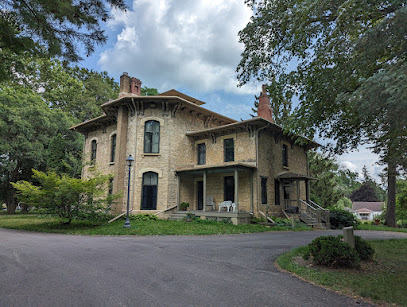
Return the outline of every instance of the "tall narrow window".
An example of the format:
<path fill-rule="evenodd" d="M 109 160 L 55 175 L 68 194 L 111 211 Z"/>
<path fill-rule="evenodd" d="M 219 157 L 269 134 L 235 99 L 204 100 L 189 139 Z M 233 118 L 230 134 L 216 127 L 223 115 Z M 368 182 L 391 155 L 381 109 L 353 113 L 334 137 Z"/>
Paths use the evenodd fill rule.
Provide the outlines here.
<path fill-rule="evenodd" d="M 233 138 L 229 138 L 231 139 L 225 139 L 224 142 L 224 160 L 225 162 L 234 161 L 234 142 Z"/>
<path fill-rule="evenodd" d="M 148 121 L 145 123 L 144 138 L 144 153 L 159 153 L 160 130 L 160 124 L 158 121 L 150 120 L 152 121 Z"/>
<path fill-rule="evenodd" d="M 288 167 L 288 149 L 287 145 L 283 144 L 282 149 L 282 164 L 283 166 Z"/>
<path fill-rule="evenodd" d="M 91 143 L 91 163 L 94 164 L 96 160 L 97 148 L 97 144 L 96 140 L 93 140 Z"/>
<path fill-rule="evenodd" d="M 206 145 L 205 143 L 201 143 L 200 145 L 199 143 L 197 148 L 198 154 L 198 165 L 202 165 L 206 164 Z"/>
<path fill-rule="evenodd" d="M 113 202 L 112 198 L 113 190 L 113 178 L 111 178 L 110 180 L 109 178 L 108 189 L 108 204 L 107 213 L 110 208 Z"/>
<path fill-rule="evenodd" d="M 280 183 L 276 178 L 274 185 L 275 183 L 275 205 L 280 205 Z"/>
<path fill-rule="evenodd" d="M 153 172 L 147 172 L 143 174 L 142 200 L 141 207 L 142 210 L 156 210 L 157 204 L 157 196 L 158 178 L 158 174 Z"/>
<path fill-rule="evenodd" d="M 111 157 L 110 162 L 115 162 L 115 158 L 116 144 L 116 134 L 114 134 L 113 136 L 112 134 L 111 141 Z"/>
<path fill-rule="evenodd" d="M 267 204 L 267 177 L 261 177 L 261 198 L 262 204 Z"/>

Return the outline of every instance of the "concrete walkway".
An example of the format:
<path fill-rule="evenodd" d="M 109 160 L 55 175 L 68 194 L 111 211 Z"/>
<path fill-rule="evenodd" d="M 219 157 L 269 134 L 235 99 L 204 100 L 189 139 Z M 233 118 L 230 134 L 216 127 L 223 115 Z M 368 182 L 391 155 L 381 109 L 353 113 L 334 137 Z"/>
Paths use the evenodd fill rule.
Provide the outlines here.
<path fill-rule="evenodd" d="M 317 236 L 342 233 L 337 231 L 291 232 L 276 232 L 253 234 L 214 236 L 176 236 L 154 237 L 75 236 L 24 232 L 0 229 L 0 306 L 266 306 L 366 306 L 368 305 L 309 284 L 277 270 L 273 264 L 277 256 L 295 247 L 307 244 Z M 357 235 L 367 238 L 407 238 L 407 233 L 356 231 Z"/>

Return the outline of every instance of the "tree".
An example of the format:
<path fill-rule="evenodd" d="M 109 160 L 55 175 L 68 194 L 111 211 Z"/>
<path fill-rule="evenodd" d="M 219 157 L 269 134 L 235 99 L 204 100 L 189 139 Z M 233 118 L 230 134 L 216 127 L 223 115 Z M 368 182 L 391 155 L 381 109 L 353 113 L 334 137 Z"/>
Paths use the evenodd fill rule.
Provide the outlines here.
<path fill-rule="evenodd" d="M 404 1 L 358 1 L 270 0 L 259 1 L 247 0 L 254 10 L 254 15 L 248 25 L 239 33 L 240 39 L 245 45 L 241 61 L 237 69 L 239 81 L 243 84 L 254 78 L 279 84 L 284 93 L 295 93 L 294 97 L 298 97 L 299 105 L 294 112 L 295 118 L 289 127 L 297 133 L 306 134 L 312 138 L 317 131 L 321 137 L 329 137 L 337 142 L 329 147 L 334 152 L 339 154 L 365 143 L 371 144 L 372 150 L 380 155 L 380 162 L 387 164 L 388 186 L 387 224 L 395 227 L 395 181 L 398 166 L 406 167 L 407 140 L 406 135 L 407 118 L 403 115 L 407 113 L 407 65 L 406 61 L 407 51 L 407 8 Z"/>
<path fill-rule="evenodd" d="M 76 150 L 76 152 L 80 152 L 82 147 L 82 138 L 73 132 L 66 129 L 74 123 L 61 110 L 51 110 L 41 98 L 39 94 L 23 86 L 14 84 L 13 86 L 0 86 L 0 186 L 1 194 L 6 204 L 8 213 L 14 213 L 16 205 L 15 196 L 15 189 L 11 186 L 10 182 L 15 182 L 19 180 L 28 180 L 31 176 L 31 169 L 36 168 L 44 170 L 46 166 L 49 156 L 49 145 L 53 137 L 60 133 L 63 138 L 70 142 L 70 146 Z"/>
<path fill-rule="evenodd" d="M 159 95 L 159 93 L 157 89 L 155 88 L 149 88 L 145 86 L 141 88 L 141 95 L 146 96 L 150 96 Z"/>
<path fill-rule="evenodd" d="M 94 50 L 95 44 L 103 44 L 107 39 L 101 25 L 111 17 L 110 8 L 125 10 L 126 6 L 124 0 L 104 0 L 100 1 L 84 0 L 79 1 L 65 0 L 54 1 L 50 0 L 3 0 L 0 9 L 0 55 L 0 71 L 7 73 L 0 76 L 9 79 L 16 71 L 16 67 L 20 67 L 19 55 L 27 54 L 34 57 L 60 57 L 69 62 L 76 62 L 82 59 L 80 53 L 85 52 L 88 57 Z"/>
<path fill-rule="evenodd" d="M 350 195 L 350 199 L 354 202 L 379 202 L 380 200 L 375 191 L 370 184 L 366 183 L 364 183 L 360 188 L 356 190 Z"/>
<path fill-rule="evenodd" d="M 51 171 L 46 173 L 33 169 L 33 180 L 39 183 L 35 185 L 27 181 L 22 180 L 11 184 L 17 189 L 18 199 L 23 203 L 43 209 L 42 214 L 49 214 L 58 216 L 64 224 L 70 224 L 73 219 L 95 219 L 100 212 L 104 212 L 113 198 L 117 198 L 117 196 L 113 196 L 107 193 L 107 185 L 112 176 L 97 174 L 91 178 L 85 180 L 71 177 L 65 174 L 59 175 Z"/>

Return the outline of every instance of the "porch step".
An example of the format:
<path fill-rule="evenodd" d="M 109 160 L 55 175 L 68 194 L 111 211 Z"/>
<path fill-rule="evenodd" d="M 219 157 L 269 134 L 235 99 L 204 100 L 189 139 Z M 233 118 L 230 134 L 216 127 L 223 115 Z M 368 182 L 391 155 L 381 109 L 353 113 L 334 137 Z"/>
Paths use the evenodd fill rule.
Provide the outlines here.
<path fill-rule="evenodd" d="M 185 212 L 179 212 L 179 211 L 174 213 L 167 219 L 170 220 L 176 220 L 180 221 L 181 220 L 187 216 L 186 214 L 186 210 Z"/>
<path fill-rule="evenodd" d="M 313 228 L 325 229 L 329 229 L 330 227 L 324 223 L 318 223 L 317 219 L 314 218 L 309 216 L 309 215 L 303 213 L 299 215 L 299 219 L 307 225 Z"/>

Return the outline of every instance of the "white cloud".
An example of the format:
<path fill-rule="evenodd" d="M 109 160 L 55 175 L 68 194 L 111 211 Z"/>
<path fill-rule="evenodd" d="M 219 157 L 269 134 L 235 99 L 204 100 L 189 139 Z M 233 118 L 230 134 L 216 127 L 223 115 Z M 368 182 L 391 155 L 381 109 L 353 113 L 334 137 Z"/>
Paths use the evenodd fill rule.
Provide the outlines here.
<path fill-rule="evenodd" d="M 142 80 L 144 84 L 153 87 L 157 87 L 159 91 L 182 87 L 201 92 L 206 92 L 220 90 L 237 94 L 253 94 L 253 87 L 247 86 L 238 89 L 235 70 L 240 59 L 240 55 L 243 50 L 243 45 L 238 43 L 238 33 L 248 22 L 252 12 L 242 1 L 228 0 L 179 0 L 175 1 L 167 0 L 152 1 L 148 0 L 134 0 L 132 9 L 125 13 L 116 11 L 112 13 L 114 17 L 108 24 L 111 29 L 122 28 L 113 47 L 103 52 L 99 60 L 99 65 L 113 75 L 118 76 L 124 71 Z"/>

